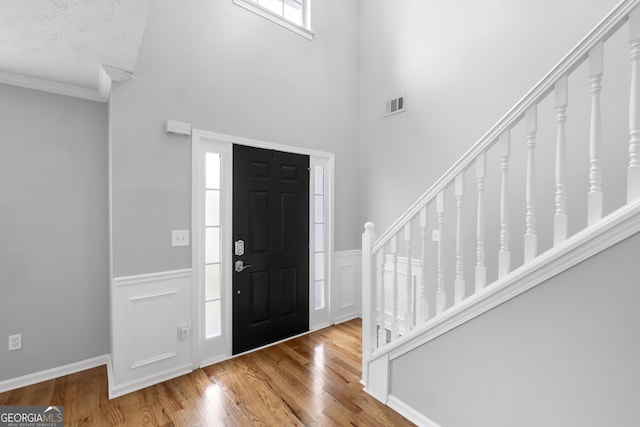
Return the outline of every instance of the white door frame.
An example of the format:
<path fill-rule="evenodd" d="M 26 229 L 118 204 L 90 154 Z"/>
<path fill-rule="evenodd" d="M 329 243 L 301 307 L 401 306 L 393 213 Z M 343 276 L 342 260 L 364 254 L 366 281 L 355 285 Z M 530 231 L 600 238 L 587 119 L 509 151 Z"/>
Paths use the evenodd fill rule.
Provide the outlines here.
<path fill-rule="evenodd" d="M 309 298 L 310 330 L 315 330 L 331 324 L 331 296 L 333 245 L 334 201 L 334 167 L 335 157 L 333 153 L 245 138 L 195 129 L 192 132 L 192 266 L 194 290 L 192 301 L 192 322 L 193 364 L 194 368 L 210 365 L 232 357 L 231 337 L 232 313 L 232 288 L 231 260 L 232 246 L 232 144 L 282 151 L 310 156 L 310 169 L 320 165 L 324 168 L 325 198 L 325 307 L 321 310 L 315 310 L 314 275 L 315 267 L 314 214 L 314 174 L 310 172 L 309 259 Z M 206 146 L 215 146 L 221 154 L 221 188 L 222 192 L 220 217 L 221 223 L 221 259 L 222 337 L 210 344 L 203 339 L 204 324 L 204 278 L 201 270 L 204 265 L 204 243 L 203 234 L 196 231 L 204 228 L 203 208 L 204 204 L 204 171 L 201 165 Z"/>

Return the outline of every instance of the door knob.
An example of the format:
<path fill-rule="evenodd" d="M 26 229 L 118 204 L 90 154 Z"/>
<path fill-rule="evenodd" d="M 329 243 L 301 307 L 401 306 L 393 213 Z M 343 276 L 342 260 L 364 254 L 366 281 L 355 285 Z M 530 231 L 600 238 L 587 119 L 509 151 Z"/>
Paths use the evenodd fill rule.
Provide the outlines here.
<path fill-rule="evenodd" d="M 244 265 L 242 260 L 239 260 L 235 262 L 235 271 L 237 272 L 241 272 L 250 267 L 252 266 L 250 265 Z"/>

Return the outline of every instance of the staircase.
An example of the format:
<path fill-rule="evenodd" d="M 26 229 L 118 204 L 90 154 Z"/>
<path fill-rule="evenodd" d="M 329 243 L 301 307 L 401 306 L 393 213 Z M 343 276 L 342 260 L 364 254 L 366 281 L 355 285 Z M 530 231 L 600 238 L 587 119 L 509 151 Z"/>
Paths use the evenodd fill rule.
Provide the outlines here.
<path fill-rule="evenodd" d="M 363 238 L 363 379 L 366 391 L 385 403 L 390 403 L 391 364 L 394 360 L 535 287 L 640 231 L 640 13 L 639 0 L 625 0 L 620 3 L 588 35 L 406 211 L 395 223 L 377 239 L 373 223 L 366 223 Z M 625 69 L 626 81 L 607 80 L 608 56 L 623 49 L 630 53 L 630 67 Z M 628 114 L 628 129 L 618 126 L 619 111 Z M 608 86 L 624 88 L 607 93 Z"/>

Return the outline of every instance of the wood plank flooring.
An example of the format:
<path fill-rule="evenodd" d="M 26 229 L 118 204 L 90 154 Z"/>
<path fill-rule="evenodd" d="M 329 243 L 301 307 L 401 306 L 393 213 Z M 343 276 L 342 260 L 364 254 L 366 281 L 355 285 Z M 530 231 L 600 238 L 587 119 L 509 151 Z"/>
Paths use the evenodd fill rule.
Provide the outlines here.
<path fill-rule="evenodd" d="M 0 405 L 65 405 L 65 425 L 74 426 L 367 426 L 409 426 L 413 424 L 363 391 L 360 383 L 361 369 L 361 321 L 357 319 L 321 330 L 280 344 L 195 371 L 190 374 L 108 401 L 106 367 L 100 367 L 0 394 Z"/>

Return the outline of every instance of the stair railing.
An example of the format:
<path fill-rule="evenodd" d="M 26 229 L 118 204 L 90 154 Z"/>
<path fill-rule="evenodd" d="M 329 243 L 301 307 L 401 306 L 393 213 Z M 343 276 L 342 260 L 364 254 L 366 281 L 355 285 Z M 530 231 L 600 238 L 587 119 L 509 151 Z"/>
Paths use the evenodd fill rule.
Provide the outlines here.
<path fill-rule="evenodd" d="M 602 128 L 601 99 L 603 72 L 603 44 L 628 22 L 631 65 L 626 204 L 640 197 L 640 15 L 639 0 L 624 0 L 608 15 L 525 96 L 439 179 L 377 240 L 373 223 L 366 223 L 363 238 L 363 382 L 367 384 L 368 362 L 372 354 L 411 332 L 416 326 L 435 319 L 467 298 L 466 290 L 471 288 L 477 294 L 508 276 L 511 271 L 509 176 L 512 130 L 519 124 L 524 131 L 526 154 L 524 233 L 522 252 L 525 266 L 539 256 L 536 208 L 536 140 L 538 129 L 538 105 L 550 96 L 554 95 L 556 133 L 554 166 L 555 178 L 553 225 L 553 248 L 561 245 L 568 239 L 566 129 L 568 104 L 568 77 L 580 66 L 588 60 L 591 105 L 588 149 L 589 157 L 587 208 L 587 228 L 603 218 Z M 499 160 L 499 247 L 497 255 L 497 279 L 489 284 L 487 274 L 486 223 L 487 209 L 485 194 L 487 171 L 487 152 L 493 148 L 497 149 Z M 474 240 L 475 252 L 473 286 L 467 286 L 465 272 L 463 217 L 466 213 L 464 174 L 474 174 L 476 195 Z M 445 243 L 445 193 L 452 190 L 455 202 L 455 237 Z M 455 262 L 453 271 L 447 271 L 445 263 L 445 245 L 455 247 Z M 453 289 L 451 305 L 447 306 L 447 288 Z M 429 295 L 435 296 L 435 301 L 429 302 Z M 435 307 L 434 313 L 430 313 L 429 307 Z M 454 286 L 446 286 L 451 280 Z"/>

